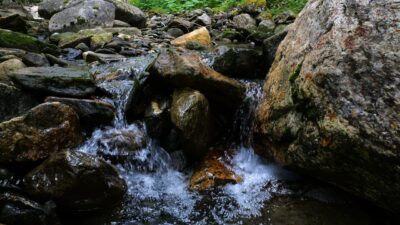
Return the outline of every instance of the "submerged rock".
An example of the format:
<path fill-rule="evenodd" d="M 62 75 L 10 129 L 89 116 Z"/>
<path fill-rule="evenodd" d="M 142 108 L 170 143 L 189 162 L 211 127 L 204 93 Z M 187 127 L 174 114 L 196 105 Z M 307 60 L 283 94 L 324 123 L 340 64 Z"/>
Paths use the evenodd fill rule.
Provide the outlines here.
<path fill-rule="evenodd" d="M 205 47 L 209 47 L 212 45 L 211 41 L 211 37 L 206 27 L 202 27 L 189 33 L 179 37 L 170 42 L 172 43 L 171 44 L 175 46 L 182 46 L 184 47 L 190 44 L 198 44 Z"/>
<path fill-rule="evenodd" d="M 52 16 L 49 22 L 49 28 L 50 32 L 55 32 L 78 31 L 84 29 L 93 28 L 98 26 L 103 27 L 112 27 L 115 16 L 115 6 L 108 2 L 101 0 L 88 0 L 80 3 L 71 7 L 65 9 L 59 12 Z"/>
<path fill-rule="evenodd" d="M 39 102 L 31 95 L 13 86 L 0 83 L 0 122 L 8 120 L 14 117 L 16 117 L 26 113 L 30 109 L 39 104 Z"/>
<path fill-rule="evenodd" d="M 39 91 L 46 94 L 50 94 L 60 96 L 83 97 L 91 95 L 95 92 L 96 88 L 94 81 L 88 71 L 77 69 L 72 68 L 52 67 L 28 67 L 13 72 L 11 76 L 13 80 L 24 88 L 30 90 Z"/>
<path fill-rule="evenodd" d="M 236 184 L 242 181 L 242 178 L 234 173 L 230 167 L 224 163 L 224 155 L 222 151 L 213 150 L 206 155 L 201 163 L 198 167 L 194 172 L 190 179 L 189 184 L 189 189 L 192 191 L 204 191 L 209 190 L 218 186 L 223 185 L 230 183 Z"/>
<path fill-rule="evenodd" d="M 332 1 L 312 0 L 307 5 L 289 31 L 285 39 L 280 45 L 264 88 L 264 97 L 258 112 L 258 140 L 266 146 L 262 150 L 280 163 L 321 179 L 367 199 L 397 215 L 400 213 L 400 103 L 400 64 L 399 60 L 400 44 L 400 34 L 397 30 L 396 23 L 400 15 L 393 2 L 338 0 Z"/>
<path fill-rule="evenodd" d="M 49 159 L 44 162 L 24 177 L 25 186 L 27 191 L 33 195 L 45 199 L 50 199 L 54 200 L 60 209 L 70 211 L 91 211 L 110 208 L 121 200 L 126 191 L 126 185 L 124 180 L 120 178 L 116 169 L 105 161 L 99 158 L 76 151 L 64 151 L 52 155 Z"/>
<path fill-rule="evenodd" d="M 205 96 L 198 91 L 190 89 L 182 89 L 174 92 L 171 110 L 171 122 L 181 131 L 182 135 L 181 135 L 184 140 L 184 147 L 187 154 L 192 158 L 197 159 L 205 154 L 208 150 L 209 146 L 213 140 L 215 129 L 214 131 L 213 115 L 212 115 L 208 101 Z"/>
<path fill-rule="evenodd" d="M 152 69 L 153 74 L 160 77 L 175 86 L 182 88 L 189 87 L 199 91 L 204 94 L 211 103 L 216 103 L 216 105 L 221 107 L 228 111 L 235 110 L 242 102 L 244 97 L 245 87 L 237 81 L 224 76 L 208 67 L 202 63 L 199 55 L 193 52 L 178 52 L 177 50 L 169 49 L 161 53 L 155 62 Z"/>
<path fill-rule="evenodd" d="M 57 220 L 54 215 L 51 215 L 51 212 L 45 207 L 34 201 L 28 199 L 20 195 L 15 194 L 7 192 L 0 194 L 0 221 L 8 225 L 27 225 L 38 224 L 42 225 L 59 224 Z"/>
<path fill-rule="evenodd" d="M 66 148 L 72 148 L 77 146 L 81 142 L 82 138 L 79 126 L 79 120 L 78 116 L 71 107 L 58 103 L 44 103 L 32 109 L 24 116 L 15 118 L 6 122 L 0 123 L 0 163 L 10 163 L 35 162 L 47 158 L 51 153 L 59 151 Z"/>
<path fill-rule="evenodd" d="M 67 105 L 73 108 L 77 113 L 82 123 L 86 125 L 94 127 L 100 124 L 110 124 L 114 118 L 115 110 L 114 106 L 108 103 L 98 100 L 81 99 L 67 98 L 53 97 L 49 97 L 44 101 L 49 102 L 59 102 L 63 104 Z"/>

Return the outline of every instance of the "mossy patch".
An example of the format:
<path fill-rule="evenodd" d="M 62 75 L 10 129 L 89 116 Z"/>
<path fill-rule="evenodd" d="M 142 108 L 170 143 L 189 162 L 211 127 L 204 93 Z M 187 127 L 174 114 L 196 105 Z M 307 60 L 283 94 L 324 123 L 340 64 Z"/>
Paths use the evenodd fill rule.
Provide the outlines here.
<path fill-rule="evenodd" d="M 56 46 L 39 41 L 37 38 L 31 36 L 16 32 L 8 31 L 9 30 L 0 29 L 0 46 L 5 47 L 22 49 L 35 52 L 48 51 L 52 49 L 56 49 Z"/>
<path fill-rule="evenodd" d="M 299 77 L 302 67 L 302 63 L 301 63 L 297 65 L 295 69 L 289 76 L 288 80 L 292 83 L 294 83 L 297 78 Z"/>

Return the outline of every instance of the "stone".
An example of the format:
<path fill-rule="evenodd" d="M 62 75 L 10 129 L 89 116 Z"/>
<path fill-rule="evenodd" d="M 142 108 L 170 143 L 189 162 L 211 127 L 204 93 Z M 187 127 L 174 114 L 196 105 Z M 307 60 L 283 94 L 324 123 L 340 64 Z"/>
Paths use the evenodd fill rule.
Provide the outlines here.
<path fill-rule="evenodd" d="M 169 28 L 167 31 L 168 34 L 173 37 L 176 38 L 180 36 L 184 35 L 184 33 L 181 29 L 177 28 Z"/>
<path fill-rule="evenodd" d="M 147 19 L 145 14 L 138 8 L 130 4 L 117 0 L 105 0 L 115 5 L 115 19 L 120 20 L 129 24 L 132 26 L 139 28 L 145 28 Z"/>
<path fill-rule="evenodd" d="M 206 47 L 210 47 L 212 45 L 211 41 L 211 37 L 209 32 L 206 27 L 202 27 L 200 28 L 195 30 L 189 33 L 179 37 L 170 42 L 172 43 L 171 44 L 175 46 L 183 46 L 183 47 L 190 43 L 196 43 L 202 45 Z"/>
<path fill-rule="evenodd" d="M 186 154 L 193 159 L 197 159 L 202 157 L 207 152 L 209 147 L 213 140 L 214 132 L 214 119 L 207 99 L 203 94 L 198 91 L 190 89 L 181 89 L 174 91 L 171 109 L 171 121 L 180 131 L 184 140 L 184 146 Z"/>
<path fill-rule="evenodd" d="M 52 153 L 60 151 L 64 149 L 76 147 L 82 140 L 79 123 L 79 118 L 75 111 L 70 107 L 59 103 L 44 103 L 30 110 L 26 115 L 19 117 L 0 123 L 0 163 L 19 163 L 36 162 L 47 158 Z"/>
<path fill-rule="evenodd" d="M 132 36 L 141 36 L 142 34 L 141 30 L 135 27 L 114 27 L 112 28 L 104 28 L 104 31 L 109 32 L 115 34 L 124 34 Z"/>
<path fill-rule="evenodd" d="M 33 20 L 33 19 L 26 10 L 22 7 L 17 7 L 9 8 L 3 7 L 5 8 L 0 9 L 0 28 L 4 29 L 13 30 L 11 31 L 26 33 L 30 27 L 27 21 L 29 20 Z"/>
<path fill-rule="evenodd" d="M 97 53 L 90 51 L 83 53 L 83 57 L 86 62 L 91 63 L 97 61 L 103 64 L 107 64 L 107 63 L 120 61 L 124 59 L 125 59 L 125 57 L 121 55 L 117 54 L 111 54 Z"/>
<path fill-rule="evenodd" d="M 259 108 L 257 117 L 256 140 L 261 145 L 259 150 L 281 164 L 323 180 L 368 200 L 396 215 L 400 214 L 400 101 L 400 64 L 399 60 L 400 44 L 400 36 L 396 22 L 400 16 L 400 11 L 396 9 L 394 2 L 341 0 L 326 1 L 320 0 L 311 0 L 301 12 L 278 49 L 275 60 L 269 73 L 264 88 L 264 96 Z"/>
<path fill-rule="evenodd" d="M 67 32 L 59 34 L 58 39 L 58 47 L 63 49 L 66 48 L 73 48 L 79 44 L 82 43 L 89 45 L 90 45 L 90 42 L 91 38 L 95 32 L 96 31 L 90 32 L 83 32 L 82 31 L 75 33 L 71 32 Z"/>
<path fill-rule="evenodd" d="M 46 57 L 42 54 L 27 52 L 22 59 L 24 64 L 31 67 L 37 67 L 46 66 L 50 66 L 50 64 Z"/>
<path fill-rule="evenodd" d="M 208 14 L 204 13 L 202 15 L 196 18 L 195 23 L 196 25 L 205 26 L 211 26 L 212 22 L 212 20 L 210 16 Z"/>
<path fill-rule="evenodd" d="M 276 52 L 280 44 L 284 39 L 286 36 L 288 32 L 288 30 L 285 30 L 268 38 L 263 41 L 263 46 L 262 44 L 263 52 L 264 60 L 263 60 L 268 71 L 274 61 L 276 54 Z"/>
<path fill-rule="evenodd" d="M 274 21 L 270 20 L 262 20 L 259 24 L 257 30 L 260 32 L 269 33 L 273 33 L 275 28 L 275 25 Z"/>
<path fill-rule="evenodd" d="M 101 0 L 88 0 L 80 3 L 74 6 L 65 9 L 59 12 L 52 16 L 49 22 L 49 28 L 50 32 L 64 32 L 71 31 L 76 32 L 80 30 L 98 27 L 112 27 L 115 16 L 115 6 L 108 2 Z"/>
<path fill-rule="evenodd" d="M 266 67 L 262 50 L 246 45 L 229 46 L 221 45 L 216 50 L 217 54 L 218 55 L 214 58 L 212 68 L 221 73 L 230 76 L 228 77 L 243 78 L 263 78 L 268 71 L 268 67 Z"/>
<path fill-rule="evenodd" d="M 182 88 L 189 87 L 199 91 L 204 94 L 211 103 L 224 109 L 231 112 L 236 110 L 242 102 L 244 98 L 245 87 L 240 83 L 217 72 L 203 64 L 198 54 L 194 52 L 184 51 L 186 52 L 179 52 L 173 49 L 169 49 L 162 52 L 161 53 L 156 60 L 151 70 L 151 74 L 165 80 L 176 87 Z"/>
<path fill-rule="evenodd" d="M 0 47 L 0 55 L 1 57 L 8 56 L 15 56 L 17 58 L 22 58 L 26 53 L 26 51 L 20 49 L 12 48 L 4 48 Z"/>
<path fill-rule="evenodd" d="M 151 137 L 160 139 L 166 137 L 170 131 L 172 127 L 170 112 L 170 107 L 171 103 L 166 99 L 155 99 L 150 102 L 150 104 L 145 108 L 144 119 L 146 125 L 146 129 L 148 133 Z"/>
<path fill-rule="evenodd" d="M 63 104 L 67 105 L 73 108 L 77 113 L 82 123 L 90 127 L 94 127 L 100 124 L 110 124 L 114 118 L 115 114 L 115 109 L 113 105 L 99 100 L 79 99 L 69 98 L 51 97 L 47 97 L 44 102 L 59 102 Z"/>
<path fill-rule="evenodd" d="M 46 19 L 50 19 L 53 15 L 63 10 L 64 9 L 82 2 L 84 0 L 44 0 L 39 4 L 38 11 L 39 15 L 44 18 Z"/>
<path fill-rule="evenodd" d="M 175 18 L 168 23 L 168 28 L 178 28 L 185 32 L 185 33 L 189 32 L 191 27 L 192 27 L 192 23 L 189 21 L 185 19 L 178 17 L 176 18 Z"/>
<path fill-rule="evenodd" d="M 14 117 L 20 116 L 25 113 L 32 108 L 39 104 L 38 100 L 37 100 L 31 95 L 13 86 L 0 83 L 0 122 L 8 120 Z"/>
<path fill-rule="evenodd" d="M 130 24 L 119 20 L 114 20 L 113 24 L 113 28 L 129 27 L 131 26 Z"/>
<path fill-rule="evenodd" d="M 84 97 L 94 94 L 96 87 L 92 78 L 88 71 L 75 68 L 49 67 L 29 67 L 21 69 L 12 72 L 11 77 L 13 81 L 20 85 L 25 89 L 42 92 L 42 93 L 51 94 L 59 96 Z"/>
<path fill-rule="evenodd" d="M 8 76 L 12 71 L 24 68 L 27 66 L 19 59 L 17 58 L 13 58 L 0 63 L 0 83 L 11 84 L 12 84 L 12 82 Z"/>
<path fill-rule="evenodd" d="M 219 186 L 231 183 L 232 184 L 240 183 L 243 179 L 238 175 L 236 175 L 230 167 L 224 161 L 224 156 L 223 151 L 212 150 L 205 156 L 200 165 L 196 168 L 191 177 L 189 183 L 189 190 L 198 192 L 210 190 Z"/>
<path fill-rule="evenodd" d="M 59 224 L 59 222 L 52 213 L 49 209 L 42 205 L 21 195 L 9 192 L 5 192 L 0 194 L 0 221 L 3 223 L 12 225 L 13 224 L 23 225 L 40 224 L 46 225 L 55 224 Z"/>
<path fill-rule="evenodd" d="M 245 13 L 233 17 L 233 21 L 232 21 L 235 28 L 241 30 L 246 30 L 255 29 L 256 27 L 256 20 L 250 15 Z"/>
<path fill-rule="evenodd" d="M 29 51 L 41 53 L 41 52 L 54 53 L 56 50 L 56 46 L 43 42 L 40 41 L 36 38 L 31 36 L 16 32 L 13 32 L 8 30 L 0 29 L 0 46 L 7 48 L 15 48 L 24 50 Z"/>
<path fill-rule="evenodd" d="M 107 43 L 111 41 L 113 37 L 113 34 L 108 32 L 103 32 L 105 33 L 94 34 L 91 38 L 90 45 L 92 50 L 93 49 L 97 49 L 102 47 Z"/>
<path fill-rule="evenodd" d="M 41 198 L 54 200 L 59 208 L 66 211 L 81 212 L 86 212 L 109 208 L 121 201 L 127 189 L 125 182 L 119 175 L 116 169 L 105 161 L 99 158 L 77 151 L 67 150 L 54 154 L 40 165 L 26 175 L 24 178 L 26 190 L 32 195 Z"/>

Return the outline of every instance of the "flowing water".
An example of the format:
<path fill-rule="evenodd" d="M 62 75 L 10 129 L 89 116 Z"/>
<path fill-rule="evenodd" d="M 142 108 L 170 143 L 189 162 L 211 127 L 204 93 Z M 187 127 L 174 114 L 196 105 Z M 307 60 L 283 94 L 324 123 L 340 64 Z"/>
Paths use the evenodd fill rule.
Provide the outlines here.
<path fill-rule="evenodd" d="M 252 129 L 256 107 L 262 92 L 262 81 L 240 80 L 247 88 L 245 101 L 237 114 L 232 129 L 238 131 L 238 135 L 228 140 L 227 148 L 235 149 L 234 154 L 222 159 L 231 166 L 232 170 L 243 178 L 243 182 L 215 188 L 205 193 L 197 193 L 188 191 L 188 184 L 193 168 L 188 167 L 184 154 L 180 151 L 169 153 L 159 146 L 157 141 L 147 136 L 145 124 L 141 120 L 128 124 L 126 118 L 126 109 L 132 95 L 133 89 L 143 76 L 148 65 L 152 61 L 147 58 L 138 58 L 131 61 L 93 68 L 98 78 L 113 71 L 126 79 L 116 79 L 102 82 L 98 84 L 112 96 L 102 99 L 114 104 L 117 109 L 117 113 L 113 125 L 95 130 L 85 143 L 79 150 L 87 153 L 102 156 L 115 164 L 128 186 L 128 192 L 123 205 L 100 222 L 104 224 L 248 224 L 255 218 L 262 218 L 263 223 L 256 224 L 269 224 L 264 209 L 269 200 L 274 196 L 290 194 L 294 192 L 286 183 L 302 181 L 299 177 L 273 164 L 267 162 L 256 154 L 252 148 Z M 329 194 L 317 190 L 313 197 L 319 196 L 320 200 L 330 201 Z M 140 143 L 131 146 L 125 143 Z"/>

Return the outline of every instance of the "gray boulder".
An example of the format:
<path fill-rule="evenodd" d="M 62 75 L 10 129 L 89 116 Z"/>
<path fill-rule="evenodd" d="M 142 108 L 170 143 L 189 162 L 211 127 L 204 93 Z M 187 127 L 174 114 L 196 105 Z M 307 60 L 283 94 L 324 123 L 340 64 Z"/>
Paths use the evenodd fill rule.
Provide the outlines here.
<path fill-rule="evenodd" d="M 125 22 L 131 25 L 132 26 L 140 28 L 144 28 L 146 25 L 146 20 L 147 22 L 146 16 L 140 9 L 132 5 L 119 0 L 105 0 L 107 1 L 114 4 L 115 6 L 115 19 Z"/>

